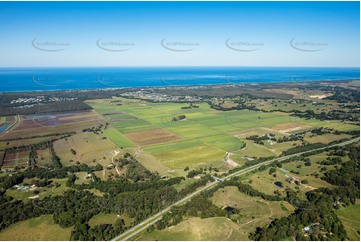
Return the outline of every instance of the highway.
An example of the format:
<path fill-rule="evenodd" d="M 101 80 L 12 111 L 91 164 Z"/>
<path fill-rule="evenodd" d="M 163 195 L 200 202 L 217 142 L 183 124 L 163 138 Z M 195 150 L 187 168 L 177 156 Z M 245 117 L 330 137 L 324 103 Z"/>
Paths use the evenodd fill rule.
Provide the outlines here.
<path fill-rule="evenodd" d="M 162 215 L 170 210 L 172 206 L 176 206 L 186 202 L 196 195 L 202 192 L 215 186 L 219 182 L 233 178 L 233 177 L 242 175 L 257 169 L 263 165 L 268 165 L 276 161 L 281 161 L 297 156 L 304 154 L 337 146 L 343 146 L 359 141 L 359 137 L 352 139 L 341 143 L 328 146 L 307 151 L 285 156 L 262 162 L 252 166 L 243 169 L 229 175 L 225 177 L 221 178 L 214 177 L 215 181 L 207 184 L 207 185 L 192 193 L 178 201 L 161 211 L 156 214 L 133 227 L 111 240 L 113 241 L 118 240 L 126 241 L 138 234 L 152 225 L 162 218 Z"/>

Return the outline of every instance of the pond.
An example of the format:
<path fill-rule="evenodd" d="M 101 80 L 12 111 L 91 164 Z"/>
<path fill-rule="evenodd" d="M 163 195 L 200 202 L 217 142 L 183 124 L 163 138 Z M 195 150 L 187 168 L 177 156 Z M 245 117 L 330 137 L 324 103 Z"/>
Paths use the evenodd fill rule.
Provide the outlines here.
<path fill-rule="evenodd" d="M 275 185 L 281 188 L 283 187 L 283 186 L 282 182 L 278 181 L 274 182 Z"/>
<path fill-rule="evenodd" d="M 239 209 L 231 207 L 232 206 L 227 206 L 223 208 L 223 209 L 229 213 L 234 214 L 235 214 L 239 213 Z"/>
<path fill-rule="evenodd" d="M 9 124 L 7 123 L 2 123 L 4 124 L 0 124 L 0 132 L 2 132 L 6 130 L 9 126 Z"/>

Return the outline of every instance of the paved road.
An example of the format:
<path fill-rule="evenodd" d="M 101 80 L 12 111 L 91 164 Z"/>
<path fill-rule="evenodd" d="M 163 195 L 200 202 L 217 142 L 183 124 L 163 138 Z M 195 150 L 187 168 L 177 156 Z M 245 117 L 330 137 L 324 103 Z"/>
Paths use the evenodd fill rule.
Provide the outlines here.
<path fill-rule="evenodd" d="M 267 161 L 265 161 L 238 171 L 220 179 L 215 177 L 215 181 L 206 185 L 193 193 L 176 202 L 170 206 L 154 215 L 126 231 L 113 239 L 111 241 L 120 240 L 125 241 L 131 238 L 147 228 L 151 225 L 156 223 L 157 221 L 161 219 L 163 214 L 170 210 L 172 206 L 176 206 L 181 204 L 189 200 L 196 195 L 202 192 L 215 186 L 219 182 L 230 179 L 233 177 L 245 174 L 259 168 L 260 166 L 264 165 L 268 165 L 276 161 L 282 161 L 292 157 L 298 156 L 304 154 L 315 151 L 321 150 L 332 147 L 338 146 L 342 146 L 350 144 L 359 141 L 359 137 L 341 143 L 328 146 L 321 148 L 311 150 L 290 155 L 284 156 Z"/>

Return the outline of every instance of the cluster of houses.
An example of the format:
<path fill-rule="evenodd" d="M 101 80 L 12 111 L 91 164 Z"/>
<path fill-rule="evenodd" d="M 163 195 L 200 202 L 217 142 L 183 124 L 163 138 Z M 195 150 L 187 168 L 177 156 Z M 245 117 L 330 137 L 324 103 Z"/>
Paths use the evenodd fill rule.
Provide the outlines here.
<path fill-rule="evenodd" d="M 27 190 L 32 191 L 36 189 L 38 187 L 35 185 L 29 185 L 31 186 L 23 185 L 15 185 L 14 187 L 18 190 L 22 190 L 26 191 Z"/>
<path fill-rule="evenodd" d="M 15 172 L 15 169 L 13 168 L 2 168 L 0 172 L 7 172 L 5 173 L 11 172 Z"/>
<path fill-rule="evenodd" d="M 301 185 L 301 181 L 298 179 L 294 177 L 287 176 L 286 181 L 291 184 L 293 184 L 293 183 L 297 185 Z"/>
<path fill-rule="evenodd" d="M 307 235 L 309 233 L 317 227 L 319 227 L 321 230 L 323 226 L 319 223 L 317 222 L 315 223 L 314 223 L 303 228 L 303 230 L 306 234 Z"/>
<path fill-rule="evenodd" d="M 150 92 L 146 90 L 142 90 L 140 91 L 136 91 L 128 92 L 121 94 L 121 96 L 144 99 L 156 102 L 195 102 L 200 100 L 201 99 L 197 97 L 187 96 L 178 96 L 174 95 L 162 94 L 154 92 Z"/>
<path fill-rule="evenodd" d="M 55 97 L 52 97 L 36 96 L 38 97 L 24 98 L 20 98 L 13 100 L 11 100 L 10 104 L 27 104 L 42 103 L 50 102 L 65 101 L 69 101 L 78 99 L 76 98 Z"/>

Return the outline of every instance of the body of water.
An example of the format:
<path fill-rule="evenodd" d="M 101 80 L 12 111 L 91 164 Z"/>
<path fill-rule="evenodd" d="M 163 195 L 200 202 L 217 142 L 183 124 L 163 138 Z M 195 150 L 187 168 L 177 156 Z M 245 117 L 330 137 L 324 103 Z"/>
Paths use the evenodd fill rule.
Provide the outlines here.
<path fill-rule="evenodd" d="M 329 80 L 342 80 L 359 79 L 360 73 L 360 68 L 332 68 L 290 67 L 118 67 L 111 67 L 107 68 L 97 67 L 87 68 L 0 68 L 0 92 L 34 91 L 47 90 L 74 90 L 85 89 L 108 88 L 145 87 L 192 85 L 228 84 L 247 83 L 280 82 L 295 82 Z"/>

